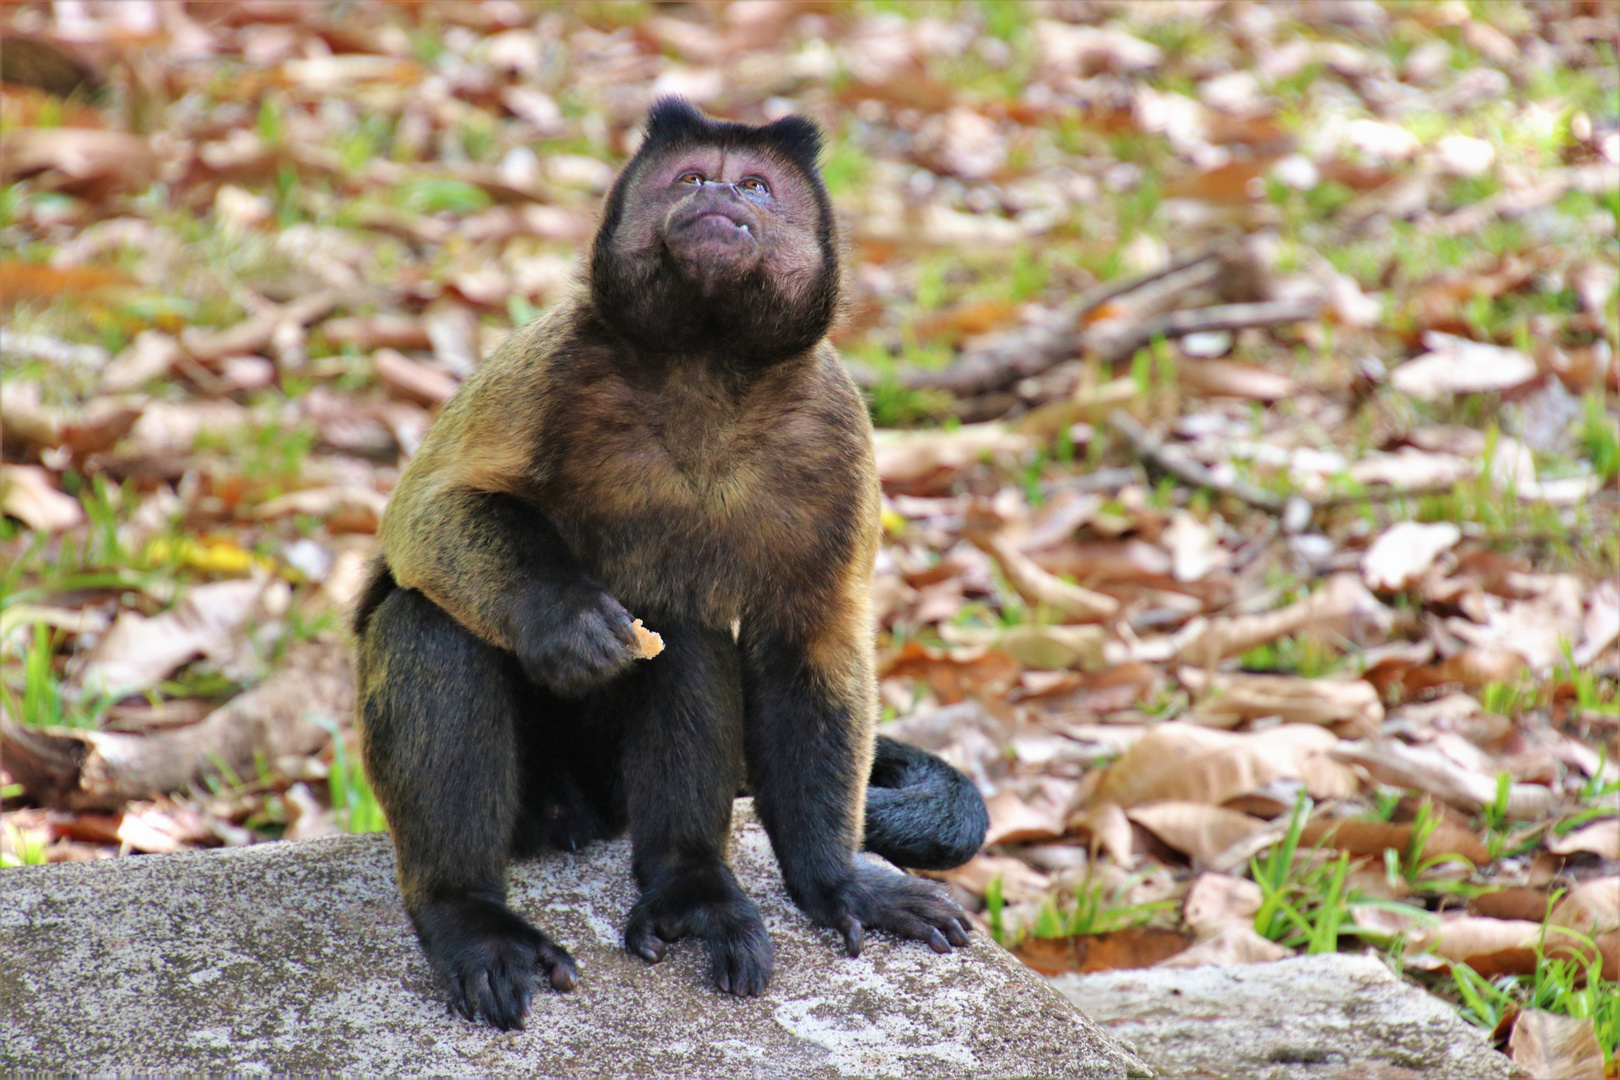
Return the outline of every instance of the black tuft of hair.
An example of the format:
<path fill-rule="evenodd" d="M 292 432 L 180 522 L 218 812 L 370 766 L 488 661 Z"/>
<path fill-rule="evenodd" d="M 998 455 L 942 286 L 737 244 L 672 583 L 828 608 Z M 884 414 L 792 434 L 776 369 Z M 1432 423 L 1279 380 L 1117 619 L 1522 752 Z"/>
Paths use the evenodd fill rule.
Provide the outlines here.
<path fill-rule="evenodd" d="M 705 140 L 709 135 L 710 121 L 705 117 L 686 99 L 678 97 L 664 97 L 655 102 L 648 114 L 644 141 L 642 145 L 643 151 L 672 143 Z"/>
<path fill-rule="evenodd" d="M 813 176 L 818 176 L 818 161 L 822 145 L 821 133 L 813 122 L 803 117 L 789 116 L 759 127 L 711 118 L 704 115 L 686 99 L 678 97 L 664 97 L 655 102 L 648 114 L 644 141 L 638 156 L 674 144 L 715 144 L 734 147 L 761 147 L 775 151 Z"/>

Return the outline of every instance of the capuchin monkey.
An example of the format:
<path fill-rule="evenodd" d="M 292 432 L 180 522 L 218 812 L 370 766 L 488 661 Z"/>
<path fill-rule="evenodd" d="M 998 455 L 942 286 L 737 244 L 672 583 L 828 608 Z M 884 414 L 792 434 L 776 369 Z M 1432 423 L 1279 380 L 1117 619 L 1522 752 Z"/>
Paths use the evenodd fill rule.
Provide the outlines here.
<path fill-rule="evenodd" d="M 512 335 L 447 404 L 400 480 L 381 524 L 382 553 L 358 608 L 360 726 L 366 769 L 392 829 L 403 898 L 426 955 L 464 1016 L 520 1028 L 535 982 L 568 991 L 578 976 L 570 954 L 505 904 L 506 859 L 551 847 L 570 850 L 629 829 L 639 895 L 623 932 L 626 950 L 655 964 L 680 937 L 701 939 L 715 984 L 734 995 L 759 995 L 772 972 L 772 945 L 755 905 L 740 888 L 725 859 L 734 796 L 751 791 L 793 900 L 814 923 L 838 930 L 851 957 L 870 928 L 925 942 L 940 953 L 967 944 L 968 918 L 932 883 L 856 858 L 863 846 L 906 868 L 951 868 L 980 848 L 989 818 L 969 780 L 930 754 L 874 735 L 877 708 L 869 588 L 879 536 L 879 495 L 867 408 L 827 338 L 841 289 L 833 212 L 818 173 L 819 130 L 797 116 L 756 127 L 708 119 L 682 100 L 663 99 L 649 113 L 645 140 L 609 192 L 584 289 L 540 321 Z M 632 616 L 662 636 L 663 652 L 648 659 Z"/>

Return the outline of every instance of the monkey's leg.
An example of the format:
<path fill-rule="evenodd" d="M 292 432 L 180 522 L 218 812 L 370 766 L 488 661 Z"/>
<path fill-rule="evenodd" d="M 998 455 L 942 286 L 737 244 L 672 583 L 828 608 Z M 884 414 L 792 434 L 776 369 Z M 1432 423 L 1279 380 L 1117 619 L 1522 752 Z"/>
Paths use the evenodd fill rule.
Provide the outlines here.
<path fill-rule="evenodd" d="M 569 954 L 505 905 L 505 861 L 517 807 L 514 726 L 528 689 L 514 659 L 473 636 L 418 591 L 399 589 L 388 595 L 370 618 L 359 649 L 362 749 L 368 775 L 393 831 L 403 900 L 431 966 L 448 987 L 452 1004 L 470 1019 L 480 1014 L 502 1030 L 521 1026 L 534 981 L 544 972 L 554 989 L 572 989 L 577 975 Z"/>
<path fill-rule="evenodd" d="M 867 650 L 857 633 L 842 642 L 822 642 L 817 649 L 801 646 L 784 634 L 750 633 L 743 649 L 747 766 L 756 809 L 771 838 L 790 895 L 814 922 L 840 930 L 850 956 L 859 955 L 866 926 L 926 942 L 939 953 L 966 944 L 970 923 L 959 907 L 929 882 L 854 859 L 862 831 L 862 809 L 870 763 L 871 694 Z"/>
<path fill-rule="evenodd" d="M 762 992 L 772 971 L 773 949 L 756 906 L 743 892 L 725 861 L 733 799 L 742 779 L 742 707 L 736 646 L 730 634 L 659 623 L 666 651 L 638 668 L 623 683 L 629 714 L 623 763 L 635 875 L 643 892 L 631 912 L 625 934 L 626 949 L 652 963 L 663 959 L 667 942 L 688 935 L 704 939 L 712 978 L 722 990 L 747 997 Z M 603 697 L 612 700 L 619 688 L 615 685 Z"/>

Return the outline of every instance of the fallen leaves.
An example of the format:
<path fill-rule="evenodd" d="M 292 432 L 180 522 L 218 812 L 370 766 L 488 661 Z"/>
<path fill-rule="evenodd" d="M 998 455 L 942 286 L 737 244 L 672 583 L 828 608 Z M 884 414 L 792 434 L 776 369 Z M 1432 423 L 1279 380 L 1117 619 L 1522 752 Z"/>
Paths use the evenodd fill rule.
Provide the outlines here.
<path fill-rule="evenodd" d="M 40 532 L 57 532 L 77 526 L 85 517 L 78 501 L 57 489 L 46 469 L 35 466 L 0 464 L 0 511 L 20 520 L 30 528 Z"/>
<path fill-rule="evenodd" d="M 1356 776 L 1332 759 L 1340 740 L 1321 728 L 1292 723 L 1250 734 L 1227 732 L 1183 722 L 1156 726 L 1140 738 L 1107 769 L 1094 796 L 1130 808 L 1155 801 L 1177 799 L 1213 805 L 1260 790 L 1275 779 L 1300 781 L 1315 798 L 1349 797 L 1357 788 Z"/>
<path fill-rule="evenodd" d="M 219 661 L 230 660 L 237 648 L 235 636 L 262 602 L 272 581 L 262 577 L 227 581 L 193 587 L 173 609 L 149 618 L 133 611 L 122 612 L 104 637 L 84 657 L 75 682 L 87 694 L 120 697 L 152 687 L 195 656 L 208 655 Z"/>

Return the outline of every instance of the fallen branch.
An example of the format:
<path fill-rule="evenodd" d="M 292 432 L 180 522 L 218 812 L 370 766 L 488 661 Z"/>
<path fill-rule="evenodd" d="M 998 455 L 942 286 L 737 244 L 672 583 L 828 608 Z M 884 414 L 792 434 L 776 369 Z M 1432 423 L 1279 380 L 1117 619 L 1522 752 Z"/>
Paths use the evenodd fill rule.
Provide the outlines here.
<path fill-rule="evenodd" d="M 1291 501 L 1306 502 L 1298 496 L 1284 497 L 1239 479 L 1225 480 L 1216 477 L 1212 471 L 1180 447 L 1166 444 L 1163 440 L 1149 431 L 1123 410 L 1112 410 L 1108 417 L 1110 426 L 1128 440 L 1139 457 L 1146 462 L 1194 487 L 1205 487 L 1238 499 L 1246 504 L 1282 516 Z"/>
<path fill-rule="evenodd" d="M 1118 334 L 1100 338 L 1095 345 L 1096 356 L 1104 363 L 1114 363 L 1127 359 L 1139 349 L 1158 339 L 1171 340 L 1202 332 L 1228 331 L 1305 321 L 1316 316 L 1320 310 L 1320 303 L 1313 299 L 1231 304 L 1168 312 L 1121 328 Z"/>
<path fill-rule="evenodd" d="M 258 762 L 313 754 L 330 738 L 329 724 L 341 723 L 352 708 L 354 690 L 347 649 L 307 643 L 292 650 L 283 665 L 264 682 L 217 709 L 195 725 L 141 735 L 110 731 L 37 730 L 23 727 L 0 714 L 0 747 L 7 772 L 43 805 L 76 810 L 113 809 L 130 800 L 201 784 L 209 777 L 253 775 Z"/>
<path fill-rule="evenodd" d="M 904 370 L 895 376 L 902 388 L 942 390 L 964 399 L 1001 390 L 1022 379 L 1043 374 L 1057 364 L 1080 354 L 1082 339 L 1080 328 L 1087 316 L 1111 300 L 1223 257 L 1220 251 L 1207 250 L 1147 273 L 1101 285 L 1060 308 L 1048 320 L 1001 333 L 961 357 L 957 362 L 940 371 Z M 857 380 L 867 385 L 883 381 L 874 371 L 851 369 Z"/>
<path fill-rule="evenodd" d="M 1031 607 L 1044 607 L 1068 617 L 1093 622 L 1106 620 L 1117 614 L 1120 604 L 1114 597 L 1070 583 L 1044 569 L 1017 549 L 1000 531 L 987 522 L 976 521 L 971 513 L 963 536 L 995 560 L 1010 585 Z"/>
<path fill-rule="evenodd" d="M 1297 494 L 1281 495 L 1240 479 L 1223 480 L 1181 447 L 1168 443 L 1148 430 L 1123 410 L 1113 410 L 1108 417 L 1110 426 L 1129 441 L 1137 455 L 1146 463 L 1194 487 L 1205 487 L 1282 518 L 1288 532 L 1298 532 L 1319 512 L 1343 507 L 1452 493 L 1456 487 L 1452 483 L 1406 487 L 1380 487 L 1361 492 L 1336 494 L 1313 499 Z"/>

